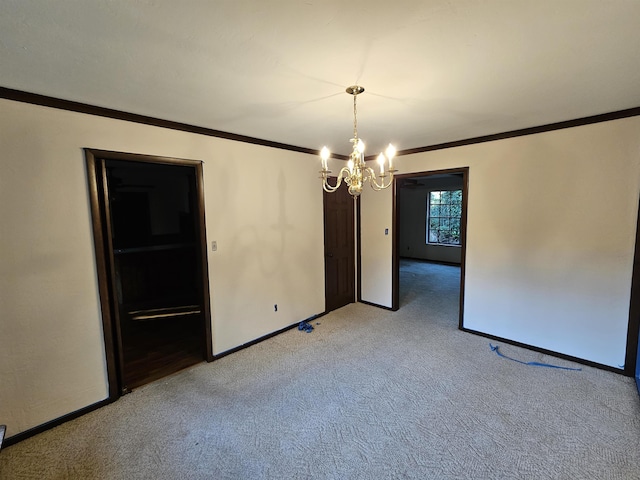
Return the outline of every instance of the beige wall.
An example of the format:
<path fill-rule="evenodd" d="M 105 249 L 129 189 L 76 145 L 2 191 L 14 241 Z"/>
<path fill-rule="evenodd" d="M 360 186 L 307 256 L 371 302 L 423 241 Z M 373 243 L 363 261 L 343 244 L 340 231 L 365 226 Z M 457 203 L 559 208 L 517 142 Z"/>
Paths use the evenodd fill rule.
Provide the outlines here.
<path fill-rule="evenodd" d="M 392 188 L 380 191 L 374 191 L 366 185 L 362 190 L 360 207 L 361 215 L 361 286 L 362 300 L 390 308 L 392 304 L 391 298 L 392 280 L 392 240 L 393 236 L 392 221 Z"/>
<path fill-rule="evenodd" d="M 218 252 L 208 252 L 214 353 L 220 353 L 324 311 L 324 277 L 322 193 L 318 178 L 319 160 L 309 155 L 8 101 L 0 101 L 0 328 L 0 423 L 7 423 L 10 436 L 107 398 L 105 361 L 83 147 L 200 160 L 204 161 L 205 207 L 208 245 L 217 240 Z"/>
<path fill-rule="evenodd" d="M 469 182 L 464 327 L 617 368 L 624 364 L 629 310 L 630 288 L 640 182 L 640 116 L 614 121 L 473 145 L 399 157 L 396 165 L 401 174 L 469 166 Z M 363 300 L 391 306 L 391 242 L 381 238 L 381 227 L 391 225 L 391 191 L 367 193 L 362 204 Z"/>

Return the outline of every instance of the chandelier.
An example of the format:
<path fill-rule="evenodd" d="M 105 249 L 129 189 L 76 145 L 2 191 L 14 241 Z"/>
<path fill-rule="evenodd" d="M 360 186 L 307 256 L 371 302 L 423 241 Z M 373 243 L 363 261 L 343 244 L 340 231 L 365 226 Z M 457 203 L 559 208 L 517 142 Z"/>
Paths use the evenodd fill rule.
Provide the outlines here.
<path fill-rule="evenodd" d="M 361 194 L 364 183 L 369 182 L 371 187 L 377 191 L 388 188 L 393 182 L 394 174 L 397 170 L 393 168 L 393 159 L 397 151 L 390 143 L 384 154 L 380 153 L 377 159 L 380 173 L 376 176 L 374 169 L 366 166 L 364 158 L 365 144 L 358 136 L 357 127 L 357 107 L 356 100 L 358 95 L 364 92 L 364 86 L 353 85 L 347 88 L 346 92 L 353 95 L 353 125 L 354 131 L 352 140 L 353 146 L 347 165 L 341 169 L 338 175 L 336 185 L 332 187 L 328 182 L 330 172 L 327 162 L 330 156 L 330 152 L 326 146 L 322 148 L 320 155 L 322 168 L 320 172 L 324 190 L 329 193 L 335 192 L 340 186 L 343 180 L 348 186 L 349 193 L 355 198 Z M 388 168 L 385 172 L 385 164 L 388 160 Z"/>

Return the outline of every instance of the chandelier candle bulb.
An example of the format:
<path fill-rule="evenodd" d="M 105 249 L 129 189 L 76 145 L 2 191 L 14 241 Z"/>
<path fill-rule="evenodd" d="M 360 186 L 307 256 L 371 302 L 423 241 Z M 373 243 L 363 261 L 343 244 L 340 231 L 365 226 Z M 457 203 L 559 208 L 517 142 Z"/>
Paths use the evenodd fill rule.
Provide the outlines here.
<path fill-rule="evenodd" d="M 380 168 L 380 176 L 383 176 L 384 174 L 384 166 L 385 158 L 384 154 L 380 153 L 377 160 L 379 164 Z"/>
<path fill-rule="evenodd" d="M 391 144 L 389 144 L 386 150 L 386 156 L 389 161 L 389 171 L 393 170 L 393 158 L 395 157 L 396 151 L 395 147 Z"/>
<path fill-rule="evenodd" d="M 321 163 L 323 171 L 327 171 L 328 169 L 328 160 L 330 156 L 330 152 L 328 148 L 324 146 L 321 151 Z"/>

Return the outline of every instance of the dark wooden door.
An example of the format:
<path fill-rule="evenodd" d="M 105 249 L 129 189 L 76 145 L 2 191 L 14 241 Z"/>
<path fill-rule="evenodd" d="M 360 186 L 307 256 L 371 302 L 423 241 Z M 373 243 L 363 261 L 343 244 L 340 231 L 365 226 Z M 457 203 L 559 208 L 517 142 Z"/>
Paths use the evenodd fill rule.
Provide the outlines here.
<path fill-rule="evenodd" d="M 343 184 L 335 193 L 324 193 L 325 281 L 325 308 L 327 312 L 331 311 L 353 302 L 355 298 L 355 269 L 354 216 L 354 199 L 348 192 L 347 186 Z"/>

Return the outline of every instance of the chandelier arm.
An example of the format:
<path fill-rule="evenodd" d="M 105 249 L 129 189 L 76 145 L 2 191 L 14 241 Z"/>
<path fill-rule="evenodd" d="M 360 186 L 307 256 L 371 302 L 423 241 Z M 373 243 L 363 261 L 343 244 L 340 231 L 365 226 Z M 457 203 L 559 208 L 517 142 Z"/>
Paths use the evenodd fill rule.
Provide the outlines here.
<path fill-rule="evenodd" d="M 383 185 L 378 184 L 375 171 L 370 167 L 367 167 L 367 171 L 371 188 L 376 191 L 379 191 L 386 187 Z M 384 179 L 383 182 L 384 184 Z"/>
<path fill-rule="evenodd" d="M 328 182 L 328 176 L 325 174 L 323 174 L 323 189 L 328 193 L 332 193 L 336 191 L 341 185 L 344 176 L 349 174 L 349 170 L 347 167 L 343 167 L 340 171 L 337 177 L 337 181 L 335 186 L 331 186 Z"/>
<path fill-rule="evenodd" d="M 341 169 L 338 176 L 338 180 L 339 182 L 342 181 L 343 177 L 345 178 L 349 176 L 351 172 L 349 168 L 345 166 Z"/>
<path fill-rule="evenodd" d="M 376 191 L 380 191 L 387 188 L 391 186 L 394 177 L 393 172 L 389 172 L 389 181 L 386 185 L 384 179 L 388 175 L 380 176 L 381 183 L 377 183 L 375 171 L 371 167 L 367 167 L 367 172 L 369 176 L 370 180 L 370 184 L 372 188 Z"/>
<path fill-rule="evenodd" d="M 372 168 L 364 166 L 362 166 L 361 169 L 362 174 L 361 175 L 363 184 L 369 181 L 376 176 Z"/>
<path fill-rule="evenodd" d="M 336 187 L 332 187 L 327 181 L 327 180 L 326 176 L 323 180 L 323 189 L 328 193 L 332 193 L 336 191 L 339 186 L 341 182 L 341 179 L 337 182 Z"/>

